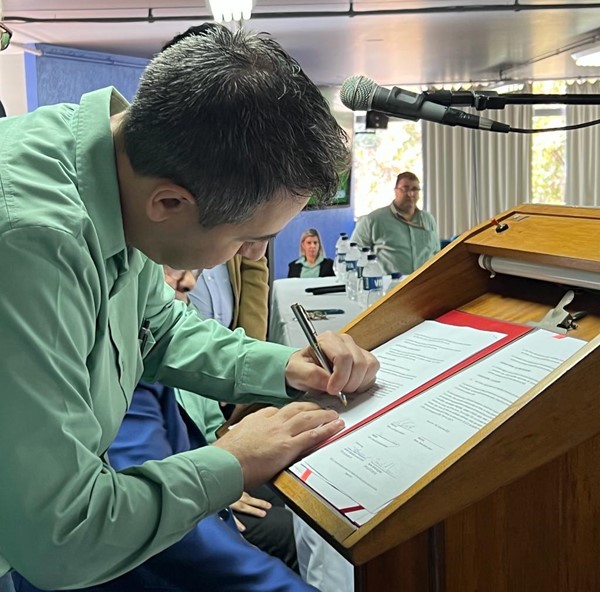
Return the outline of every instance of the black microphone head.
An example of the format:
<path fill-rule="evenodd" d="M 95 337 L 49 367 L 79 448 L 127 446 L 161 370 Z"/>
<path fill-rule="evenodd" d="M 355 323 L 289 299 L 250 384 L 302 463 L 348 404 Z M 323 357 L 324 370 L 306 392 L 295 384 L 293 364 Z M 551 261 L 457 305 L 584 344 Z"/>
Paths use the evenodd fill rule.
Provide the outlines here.
<path fill-rule="evenodd" d="M 361 75 L 353 75 L 345 80 L 340 91 L 340 98 L 342 103 L 348 108 L 354 111 L 362 111 L 371 109 L 371 100 L 373 92 L 377 85 L 373 80 Z"/>

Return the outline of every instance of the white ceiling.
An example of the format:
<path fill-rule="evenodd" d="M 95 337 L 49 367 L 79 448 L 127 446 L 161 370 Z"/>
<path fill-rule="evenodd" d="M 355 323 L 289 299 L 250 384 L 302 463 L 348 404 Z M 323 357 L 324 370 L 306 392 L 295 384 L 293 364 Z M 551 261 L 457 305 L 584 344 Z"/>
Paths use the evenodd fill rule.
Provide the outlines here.
<path fill-rule="evenodd" d="M 301 64 L 311 78 L 320 85 L 339 85 L 347 77 L 356 73 L 365 74 L 380 83 L 401 85 L 509 79 L 543 79 L 600 76 L 600 69 L 578 68 L 569 56 L 571 48 L 588 44 L 595 39 L 600 45 L 600 2 L 574 0 L 567 5 L 551 0 L 527 0 L 516 12 L 512 3 L 502 0 L 361 0 L 351 4 L 345 0 L 256 0 L 252 18 L 245 27 L 270 32 Z M 81 0 L 4 0 L 4 18 L 15 33 L 16 43 L 42 42 L 149 58 L 167 40 L 192 25 L 210 19 L 204 0 L 94 0 L 88 4 Z M 60 22 L 56 19 L 147 19 L 149 8 L 157 20 L 153 22 Z M 45 23 L 27 22 L 16 18 L 49 19 Z"/>

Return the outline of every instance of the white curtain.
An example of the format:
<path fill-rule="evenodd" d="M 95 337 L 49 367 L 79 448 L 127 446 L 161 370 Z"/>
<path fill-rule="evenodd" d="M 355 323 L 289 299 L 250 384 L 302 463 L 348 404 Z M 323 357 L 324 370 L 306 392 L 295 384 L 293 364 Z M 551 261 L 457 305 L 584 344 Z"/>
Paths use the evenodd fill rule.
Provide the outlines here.
<path fill-rule="evenodd" d="M 424 179 L 424 207 L 437 219 L 440 237 L 449 238 L 517 204 L 530 201 L 530 189 L 531 135 L 512 132 L 507 134 L 447 126 L 423 121 Z M 506 123 L 515 128 L 532 128 L 532 107 L 520 105 L 508 105 L 502 110 L 468 111 L 487 118 Z M 520 92 L 531 92 L 528 87 Z"/>
<path fill-rule="evenodd" d="M 566 132 L 566 191 L 565 200 L 568 205 L 600 206 L 600 126 L 594 126 Z M 593 120 L 600 119 L 600 105 L 569 105 L 566 109 L 566 120 L 567 126 Z M 578 94 L 600 94 L 600 81 L 567 84 L 567 93 Z"/>

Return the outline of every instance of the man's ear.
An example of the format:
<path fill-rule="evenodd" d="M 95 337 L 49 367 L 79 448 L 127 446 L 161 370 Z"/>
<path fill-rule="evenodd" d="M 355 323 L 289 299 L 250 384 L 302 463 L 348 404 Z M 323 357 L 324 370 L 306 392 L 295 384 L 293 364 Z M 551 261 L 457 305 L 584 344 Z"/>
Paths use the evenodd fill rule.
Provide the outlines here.
<path fill-rule="evenodd" d="M 151 221 L 159 223 L 166 221 L 173 217 L 185 212 L 187 214 L 190 208 L 196 208 L 196 203 L 191 193 L 180 185 L 163 183 L 156 186 L 150 197 L 146 203 L 146 214 Z"/>

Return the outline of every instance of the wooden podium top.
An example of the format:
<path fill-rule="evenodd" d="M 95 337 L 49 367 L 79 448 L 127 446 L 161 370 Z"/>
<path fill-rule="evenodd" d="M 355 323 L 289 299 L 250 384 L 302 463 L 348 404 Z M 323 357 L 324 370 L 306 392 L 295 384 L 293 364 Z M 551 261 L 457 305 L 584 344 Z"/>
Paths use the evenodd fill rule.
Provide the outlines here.
<path fill-rule="evenodd" d="M 600 400 L 597 390 L 600 379 L 600 292 L 576 289 L 572 309 L 588 311 L 571 335 L 590 342 L 543 380 L 365 524 L 357 527 L 289 472 L 281 473 L 273 483 L 289 504 L 333 545 L 357 566 L 367 562 L 560 455 L 600 432 Z M 600 209 L 557 206 L 522 205 L 495 218 L 509 228 L 500 234 L 492 223 L 486 222 L 466 232 L 345 328 L 362 347 L 372 349 L 428 319 L 434 319 L 452 309 L 519 323 L 541 320 L 559 301 L 569 287 L 550 282 L 498 274 L 494 278 L 478 264 L 479 255 L 486 255 L 591 272 L 600 274 Z"/>

